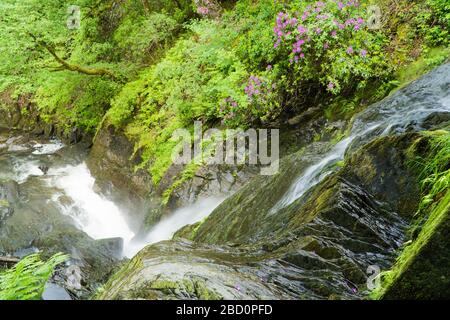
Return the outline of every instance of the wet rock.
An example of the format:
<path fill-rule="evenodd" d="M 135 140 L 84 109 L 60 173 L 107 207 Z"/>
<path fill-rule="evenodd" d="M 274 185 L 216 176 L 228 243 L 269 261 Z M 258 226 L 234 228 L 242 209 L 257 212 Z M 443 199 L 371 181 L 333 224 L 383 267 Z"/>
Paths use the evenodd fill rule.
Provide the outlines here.
<path fill-rule="evenodd" d="M 450 124 L 450 112 L 435 112 L 431 114 L 421 123 L 423 127 L 428 130 L 432 130 L 438 127 L 443 127 Z"/>
<path fill-rule="evenodd" d="M 9 181 L 0 182 L 0 199 L 4 199 L 11 203 L 11 204 L 15 204 L 19 199 L 20 195 L 20 189 L 19 184 L 15 181 L 11 180 L 7 180 Z"/>
<path fill-rule="evenodd" d="M 133 216 L 137 222 L 144 220 L 144 215 L 137 216 L 137 213 L 142 213 L 153 209 L 158 211 L 161 203 L 161 198 L 153 193 L 154 187 L 150 176 L 147 170 L 143 169 L 135 171 L 135 167 L 141 162 L 140 152 L 134 152 L 134 144 L 123 133 L 116 129 L 111 125 L 106 125 L 99 130 L 87 160 L 88 166 L 91 172 L 96 178 L 96 188 L 104 193 L 109 195 L 117 203 L 121 203 L 126 212 Z"/>
<path fill-rule="evenodd" d="M 198 299 L 202 297 L 186 289 L 186 284 L 198 279 L 203 279 L 202 285 L 211 297 L 229 299 L 241 298 L 254 299 L 270 298 L 275 299 L 326 299 L 333 298 L 354 299 L 363 297 L 366 292 L 367 269 L 371 264 L 386 268 L 393 262 L 392 252 L 399 248 L 403 240 L 406 223 L 396 212 L 397 204 L 379 200 L 382 194 L 373 195 L 355 175 L 357 163 L 351 162 L 316 186 L 304 200 L 297 201 L 274 214 L 269 211 L 285 192 L 293 179 L 293 166 L 300 174 L 302 164 L 316 161 L 310 152 L 305 150 L 285 159 L 280 175 L 272 177 L 258 177 L 216 209 L 211 216 L 202 223 L 186 227 L 176 233 L 174 240 L 150 246 L 144 249 L 120 272 L 120 276 L 109 282 L 100 298 L 115 299 L 157 299 L 176 298 Z M 414 140 L 415 136 L 401 136 L 394 139 L 384 139 L 384 143 L 375 143 L 372 148 L 363 148 L 357 152 L 371 158 L 375 164 L 370 182 L 381 187 L 375 191 L 382 190 L 383 162 L 385 148 L 397 146 L 400 153 Z M 405 170 L 405 160 L 389 163 L 392 170 Z M 416 176 L 410 172 L 404 171 L 406 180 L 415 181 Z M 386 192 L 400 190 L 393 188 L 385 188 Z M 194 239 L 194 243 L 184 241 L 183 238 Z"/>
<path fill-rule="evenodd" d="M 135 170 L 136 166 L 141 165 L 143 149 L 135 151 L 135 145 L 124 133 L 110 125 L 105 124 L 98 132 L 87 162 L 91 171 L 96 178 L 98 187 L 103 193 L 110 192 L 110 196 L 118 203 L 123 205 L 124 210 L 135 216 L 136 221 L 143 221 L 142 232 L 148 231 L 149 228 L 158 222 L 167 214 L 179 208 L 192 204 L 202 197 L 221 196 L 231 194 L 243 185 L 250 177 L 254 176 L 254 169 L 235 166 L 209 166 L 199 168 L 192 179 L 187 180 L 174 189 L 170 195 L 167 205 L 163 204 L 164 192 L 172 186 L 177 180 L 184 167 L 175 164 L 169 168 L 159 185 L 155 186 L 147 169 Z M 145 212 L 144 215 L 136 217 L 136 212 Z"/>
<path fill-rule="evenodd" d="M 42 295 L 42 300 L 72 300 L 72 299 L 68 292 L 62 287 L 58 285 L 51 283 L 47 283 L 44 289 L 44 291 Z"/>
<path fill-rule="evenodd" d="M 13 209 L 8 201 L 4 199 L 0 199 L 0 228 L 1 228 L 5 221 L 14 213 L 14 209 Z"/>
<path fill-rule="evenodd" d="M 0 229 L 4 225 L 7 220 L 13 215 L 14 209 L 13 205 L 16 203 L 19 198 L 19 188 L 18 184 L 14 181 L 0 182 Z"/>
<path fill-rule="evenodd" d="M 450 240 L 450 191 L 448 191 L 438 202 L 435 206 L 430 208 L 423 217 L 419 217 L 414 225 L 423 225 L 413 237 L 409 244 L 404 247 L 399 258 L 390 273 L 390 280 L 381 297 L 384 299 L 431 300 L 442 300 L 450 298 L 450 271 L 448 266 L 450 265 L 450 251 L 448 247 Z"/>
<path fill-rule="evenodd" d="M 56 203 L 48 201 L 54 191 L 43 185 L 44 181 L 31 178 L 20 185 L 20 196 L 18 200 L 17 184 L 11 182 L 8 187 L 0 187 L 0 192 L 4 198 L 9 197 L 18 201 L 11 202 L 10 207 L 14 209 L 13 215 L 9 214 L 6 219 L 0 219 L 0 255 L 17 254 L 24 255 L 38 250 L 42 251 L 42 255 L 45 259 L 58 252 L 68 253 L 71 257 L 71 262 L 76 264 L 81 270 L 83 274 L 82 281 L 82 288 L 72 293 L 79 298 L 87 298 L 100 285 L 104 282 L 113 271 L 121 259 L 119 252 L 123 244 L 121 239 L 113 239 L 96 241 L 77 228 L 71 218 L 62 214 Z M 65 270 L 62 270 L 59 285 L 66 288 Z M 4 209 L 0 204 L 0 211 Z"/>
<path fill-rule="evenodd" d="M 318 107 L 311 107 L 299 115 L 296 116 L 290 119 L 287 120 L 288 124 L 292 126 L 300 124 L 304 124 L 308 122 L 312 119 L 316 117 L 318 117 L 322 115 L 322 108 Z"/>
<path fill-rule="evenodd" d="M 107 284 L 96 299 L 236 299 L 272 299 L 289 298 L 289 295 L 277 289 L 275 285 L 267 284 L 262 281 L 256 273 L 245 267 L 245 261 L 239 262 L 239 256 L 223 249 L 218 254 L 214 247 L 200 246 L 184 241 L 173 243 L 163 242 L 147 248 L 140 253 L 122 269 L 121 273 L 134 274 L 123 283 L 120 278 Z"/>

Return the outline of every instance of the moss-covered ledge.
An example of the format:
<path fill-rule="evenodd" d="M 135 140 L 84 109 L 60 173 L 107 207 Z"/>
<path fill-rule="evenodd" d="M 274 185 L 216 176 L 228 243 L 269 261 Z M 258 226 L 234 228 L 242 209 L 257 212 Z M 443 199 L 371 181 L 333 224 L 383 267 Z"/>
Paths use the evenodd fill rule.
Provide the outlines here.
<path fill-rule="evenodd" d="M 371 298 L 376 299 L 442 299 L 450 297 L 450 252 L 448 249 L 450 242 L 450 189 L 430 213 L 419 234 L 405 246 L 392 269 L 382 275 L 382 287 L 372 293 Z"/>
<path fill-rule="evenodd" d="M 420 183 L 424 192 L 421 204 L 410 228 L 410 240 L 406 242 L 392 269 L 381 274 L 381 287 L 370 294 L 370 298 L 375 299 L 448 299 L 450 294 L 450 206 L 450 133 L 447 129 L 421 133 L 420 137 L 409 150 L 412 163 L 420 173 Z"/>

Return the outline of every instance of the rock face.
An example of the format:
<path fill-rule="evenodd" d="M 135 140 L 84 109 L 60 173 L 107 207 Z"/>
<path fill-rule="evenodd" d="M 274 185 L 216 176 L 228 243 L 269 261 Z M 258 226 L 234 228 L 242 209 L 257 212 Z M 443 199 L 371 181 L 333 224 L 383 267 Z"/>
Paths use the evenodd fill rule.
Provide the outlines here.
<path fill-rule="evenodd" d="M 138 212 L 145 213 L 138 218 L 143 222 L 143 232 L 161 220 L 164 215 L 181 207 L 191 205 L 200 198 L 207 197 L 230 195 L 243 185 L 251 177 L 255 174 L 256 168 L 239 168 L 235 166 L 211 166 L 199 168 L 194 177 L 186 181 L 174 189 L 167 204 L 163 204 L 163 193 L 174 183 L 177 176 L 184 170 L 182 166 L 174 165 L 167 171 L 160 184 L 155 186 L 147 169 L 141 169 L 135 170 L 142 162 L 141 154 L 142 150 L 135 151 L 135 143 L 128 138 L 124 133 L 110 125 L 105 124 L 96 135 L 88 160 L 88 165 L 91 171 L 96 178 L 101 189 L 106 190 L 112 184 L 117 192 L 111 196 L 123 204 L 123 208 L 131 214 Z"/>
<path fill-rule="evenodd" d="M 230 299 L 237 298 L 263 299 L 268 298 L 312 299 L 358 298 L 365 294 L 366 270 L 370 265 L 377 265 L 382 269 L 390 266 L 394 258 L 394 253 L 402 243 L 407 220 L 413 212 L 397 214 L 396 209 L 406 207 L 400 194 L 410 195 L 411 208 L 418 193 L 415 187 L 415 175 L 408 171 L 403 154 L 415 138 L 414 133 L 391 138 L 382 138 L 359 150 L 347 161 L 346 165 L 314 188 L 306 201 L 295 202 L 275 215 L 266 210 L 273 201 L 266 193 L 292 174 L 290 163 L 293 157 L 287 160 L 279 177 L 265 178 L 259 177 L 225 202 L 203 223 L 182 234 L 191 238 L 194 243 L 180 239 L 149 246 L 137 255 L 118 275 L 111 280 L 99 298 L 107 299 L 130 298 L 182 298 L 201 299 L 206 297 Z M 383 178 L 389 169 L 403 174 L 403 178 L 393 186 L 387 186 L 393 181 Z M 393 159 L 386 156 L 386 152 L 395 152 L 399 156 Z M 361 172 L 370 170 L 371 175 L 360 176 Z M 261 210 L 250 210 L 256 203 Z M 203 288 L 197 293 L 194 283 Z M 368 159 L 364 163 L 356 159 Z"/>
<path fill-rule="evenodd" d="M 0 182 L 0 228 L 4 223 L 14 212 L 11 202 L 15 202 L 19 196 L 18 189 L 18 184 L 13 181 L 8 181 L 4 182 Z"/>
<path fill-rule="evenodd" d="M 228 298 L 357 299 L 368 295 L 368 267 L 386 270 L 391 267 L 406 237 L 405 230 L 412 220 L 421 198 L 417 173 L 410 166 L 410 149 L 421 136 L 418 132 L 427 128 L 438 128 L 447 122 L 450 98 L 448 94 L 450 65 L 447 64 L 365 111 L 354 120 L 351 135 L 334 146 L 329 143 L 312 143 L 305 148 L 282 159 L 279 173 L 269 177 L 257 176 L 219 206 L 205 221 L 183 228 L 176 233 L 173 240 L 149 246 L 143 250 L 109 281 L 97 299 L 181 299 Z M 443 243 L 448 243 L 448 220 L 443 220 L 432 234 L 436 239 L 421 247 L 421 254 L 411 264 L 411 273 L 404 273 L 408 287 L 398 280 L 387 293 L 385 297 L 407 297 L 425 281 L 427 268 L 431 267 L 427 260 L 434 250 L 446 250 Z M 448 266 L 448 256 L 430 258 L 436 265 L 431 274 L 445 277 L 431 292 L 448 292 L 442 287 L 449 283 L 443 266 Z M 343 149 L 346 150 L 344 163 L 337 161 Z"/>
<path fill-rule="evenodd" d="M 21 95 L 16 98 L 11 98 L 11 92 L 7 91 L 0 96 L 0 102 L 8 108 L 0 107 L 0 128 L 15 129 L 21 130 L 38 136 L 52 137 L 56 136 L 69 144 L 73 144 L 81 142 L 89 143 L 92 139 L 92 135 L 88 134 L 77 128 L 73 128 L 69 131 L 66 131 L 62 126 L 58 126 L 45 121 L 40 117 L 39 112 L 36 106 L 32 101 L 32 95 Z"/>
<path fill-rule="evenodd" d="M 8 202 L 6 207 L 1 205 L 5 199 L 0 201 L 0 255 L 22 256 L 38 250 L 43 251 L 43 257 L 46 258 L 58 252 L 70 253 L 71 257 L 71 263 L 79 266 L 82 272 L 82 282 L 83 288 L 79 290 L 73 290 L 73 294 L 82 297 L 86 297 L 92 293 L 100 283 L 104 282 L 121 259 L 122 243 L 121 239 L 104 240 L 98 241 L 92 239 L 83 232 L 75 227 L 72 220 L 68 217 L 61 214 L 58 208 L 51 205 L 41 198 L 46 196 L 30 193 L 31 189 L 40 187 L 32 182 L 26 182 L 20 186 L 23 191 L 15 202 Z M 64 270 L 61 270 L 60 285 L 67 286 Z M 0 191 L 8 188 L 7 183 L 0 186 Z M 7 214 L 3 215 L 5 208 Z"/>
<path fill-rule="evenodd" d="M 82 145 L 64 147 L 61 143 L 38 140 L 37 136 L 24 134 L 18 135 L 16 131 L 11 130 L 6 132 L 0 132 L 0 142 L 6 146 L 0 153 L 0 256 L 8 256 L 21 257 L 40 250 L 44 259 L 58 252 L 68 253 L 71 257 L 69 264 L 79 267 L 81 274 L 81 288 L 70 288 L 71 294 L 75 297 L 82 297 L 87 298 L 110 275 L 121 259 L 123 243 L 122 239 L 94 240 L 78 228 L 71 217 L 63 214 L 60 203 L 51 200 L 62 191 L 48 183 L 49 176 L 44 174 L 39 167 L 45 167 L 48 174 L 50 168 L 65 166 L 79 163 L 79 159 L 86 151 Z M 54 280 L 62 287 L 68 288 L 69 284 L 66 272 L 68 265 L 60 267 Z"/>
<path fill-rule="evenodd" d="M 126 135 L 121 128 L 117 128 L 105 121 L 97 133 L 87 162 L 90 170 L 97 179 L 99 186 L 102 190 L 109 190 L 112 184 L 117 192 L 112 195 L 118 202 L 124 204 L 123 209 L 132 215 L 138 212 L 145 212 L 140 218 L 143 222 L 143 231 L 147 231 L 151 227 L 160 221 L 162 217 L 180 208 L 191 205 L 198 200 L 207 197 L 222 197 L 231 195 L 242 187 L 252 178 L 259 174 L 260 168 L 256 166 L 244 165 L 216 165 L 200 166 L 191 178 L 178 184 L 177 180 L 185 168 L 185 166 L 173 164 L 164 175 L 158 185 L 154 185 L 146 163 L 142 168 L 142 156 L 143 150 L 136 147 L 136 142 Z M 317 134 L 328 135 L 327 140 L 332 139 L 335 133 L 344 129 L 343 121 L 329 124 L 319 112 L 321 108 L 312 108 L 300 116 L 301 125 L 291 124 L 291 128 L 286 123 L 282 124 L 290 129 L 282 132 L 280 150 L 281 154 L 287 154 L 292 153 L 311 142 Z M 170 189 L 170 196 L 166 199 L 165 192 Z"/>
<path fill-rule="evenodd" d="M 382 298 L 385 299 L 407 299 L 440 300 L 450 298 L 450 251 L 448 247 L 450 240 L 450 190 L 447 193 L 432 212 L 431 212 L 420 233 L 413 241 L 409 248 L 405 248 L 393 270 L 396 276 L 392 282 L 386 289 Z"/>

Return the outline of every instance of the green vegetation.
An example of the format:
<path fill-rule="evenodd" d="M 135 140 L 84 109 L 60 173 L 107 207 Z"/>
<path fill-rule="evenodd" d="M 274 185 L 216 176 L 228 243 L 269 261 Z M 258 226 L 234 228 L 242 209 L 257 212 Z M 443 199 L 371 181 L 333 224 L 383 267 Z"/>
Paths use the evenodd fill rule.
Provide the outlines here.
<path fill-rule="evenodd" d="M 59 253 L 54 255 L 46 262 L 41 261 L 39 254 L 33 254 L 24 258 L 12 268 L 6 271 L 0 272 L 0 300 L 38 300 L 41 298 L 45 285 L 53 273 L 56 266 L 64 262 L 68 259 L 68 256 Z"/>
<path fill-rule="evenodd" d="M 135 151 L 143 150 L 141 168 L 148 169 L 155 184 L 159 183 L 171 164 L 171 154 L 176 143 L 171 139 L 172 133 L 180 127 L 191 129 L 194 120 L 202 121 L 205 127 L 247 127 L 251 125 L 267 126 L 282 115 L 295 114 L 313 105 L 322 105 L 327 118 L 347 117 L 444 61 L 449 55 L 449 4 L 443 0 L 423 0 L 412 3 L 406 0 L 361 1 L 360 5 L 353 1 L 343 3 L 331 1 L 221 1 L 222 9 L 212 0 L 206 4 L 186 0 L 172 1 L 113 1 L 80 0 L 74 1 L 4 0 L 0 7 L 5 14 L 0 19 L 0 57 L 4 62 L 0 67 L 0 106 L 16 104 L 26 113 L 31 102 L 43 120 L 56 124 L 67 132 L 74 128 L 93 133 L 106 124 L 112 124 L 124 132 L 135 144 Z M 66 25 L 69 5 L 78 5 L 81 9 L 80 29 L 69 29 Z M 368 28 L 373 13 L 367 8 L 375 3 L 381 8 L 380 28 Z"/>
<path fill-rule="evenodd" d="M 426 195 L 425 195 L 421 204 L 421 209 L 425 208 L 434 202 L 438 200 L 443 193 L 450 188 L 450 170 L 449 166 L 450 162 L 450 132 L 445 130 L 441 130 L 424 134 L 430 138 L 430 151 L 428 156 L 421 161 L 423 167 L 420 175 L 421 177 L 421 186 Z"/>
<path fill-rule="evenodd" d="M 419 172 L 420 182 L 423 193 L 423 197 L 418 211 L 408 233 L 412 239 L 405 244 L 392 269 L 381 274 L 382 286 L 370 294 L 372 299 L 381 299 L 391 287 L 406 271 L 429 242 L 431 238 L 448 217 L 450 210 L 450 171 L 449 167 L 450 163 L 450 132 L 445 130 L 440 130 L 423 133 L 424 137 L 418 140 L 412 147 L 410 152 L 413 157 L 411 161 L 411 166 Z M 426 148 L 425 155 L 422 149 Z"/>
<path fill-rule="evenodd" d="M 81 0 L 72 1 L 6 0 L 0 4 L 2 14 L 0 28 L 0 57 L 3 62 L 0 68 L 0 89 L 2 104 L 12 101 L 20 101 L 26 98 L 35 104 L 44 120 L 55 123 L 67 131 L 75 127 L 94 133 L 104 115 L 109 108 L 111 98 L 117 94 L 125 82 L 136 77 L 139 71 L 149 65 L 159 57 L 182 29 L 182 23 L 193 13 L 188 1 L 177 1 L 180 7 L 172 1 L 134 1 L 124 1 L 118 6 L 115 1 Z M 79 29 L 69 29 L 66 24 L 70 17 L 68 9 L 71 4 L 81 7 L 81 21 Z M 95 75 L 72 71 L 54 58 L 51 51 L 70 65 L 89 72 L 103 70 L 105 74 Z"/>

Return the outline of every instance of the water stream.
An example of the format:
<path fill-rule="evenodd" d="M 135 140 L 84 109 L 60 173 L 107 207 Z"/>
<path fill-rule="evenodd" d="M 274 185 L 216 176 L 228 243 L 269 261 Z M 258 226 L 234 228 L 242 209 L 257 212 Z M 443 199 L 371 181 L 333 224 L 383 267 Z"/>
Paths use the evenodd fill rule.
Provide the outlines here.
<path fill-rule="evenodd" d="M 120 209 L 118 205 L 97 191 L 95 187 L 95 179 L 91 174 L 85 162 L 81 159 L 65 159 L 64 146 L 59 140 L 43 141 L 29 141 L 20 135 L 9 137 L 8 132 L 3 132 L 3 150 L 0 154 L 0 180 L 13 180 L 20 184 L 39 185 L 39 191 L 50 196 L 42 198 L 49 205 L 53 205 L 59 208 L 60 214 L 69 216 L 77 227 L 94 239 L 122 238 L 124 242 L 123 256 L 131 257 L 146 245 L 156 242 L 170 239 L 177 230 L 186 225 L 195 223 L 205 218 L 224 199 L 216 198 L 209 198 L 201 200 L 191 206 L 178 210 L 152 228 L 148 234 L 138 240 L 134 240 L 138 230 L 133 230 L 125 214 Z M 49 190 L 43 190 L 41 186 L 45 186 Z"/>
<path fill-rule="evenodd" d="M 322 160 L 306 169 L 301 176 L 297 178 L 288 191 L 270 210 L 268 214 L 273 214 L 292 203 L 301 197 L 312 187 L 320 182 L 328 175 L 333 172 L 333 165 L 344 159 L 346 152 L 350 148 L 359 146 L 375 137 L 379 137 L 394 133 L 402 133 L 413 127 L 416 131 L 421 129 L 419 124 L 432 113 L 439 112 L 450 112 L 450 64 L 440 67 L 444 82 L 439 77 L 431 78 L 426 76 L 404 90 L 398 91 L 391 96 L 371 106 L 363 112 L 357 115 L 353 121 L 348 137 L 336 144 L 328 153 L 324 154 Z M 437 102 L 434 97 L 441 97 Z M 418 92 L 422 93 L 420 95 L 414 94 Z"/>
<path fill-rule="evenodd" d="M 42 198 L 42 206 L 50 205 L 57 208 L 60 214 L 70 218 L 75 226 L 94 239 L 123 238 L 123 256 L 131 257 L 146 245 L 171 238 L 176 231 L 186 225 L 194 223 L 206 218 L 224 199 L 220 198 L 210 198 L 201 200 L 191 206 L 177 210 L 154 226 L 145 237 L 140 236 L 138 241 L 136 236 L 139 230 L 134 229 L 125 213 L 121 211 L 120 206 L 98 192 L 95 186 L 95 180 L 84 161 L 85 155 L 81 156 L 69 146 L 64 146 L 59 140 L 35 141 L 31 138 L 27 138 L 16 132 L 0 131 L 0 181 L 12 180 L 24 187 L 26 192 L 33 192 Z M 450 63 L 440 68 L 441 77 L 425 77 L 407 88 L 368 108 L 353 119 L 348 136 L 338 143 L 317 162 L 304 169 L 302 174 L 296 178 L 288 190 L 269 210 L 269 214 L 275 214 L 299 199 L 312 187 L 320 182 L 334 170 L 334 165 L 345 158 L 346 152 L 363 144 L 376 137 L 394 133 L 401 133 L 411 129 L 421 130 L 422 121 L 434 112 L 450 112 Z"/>

